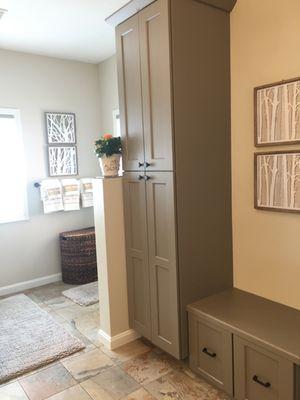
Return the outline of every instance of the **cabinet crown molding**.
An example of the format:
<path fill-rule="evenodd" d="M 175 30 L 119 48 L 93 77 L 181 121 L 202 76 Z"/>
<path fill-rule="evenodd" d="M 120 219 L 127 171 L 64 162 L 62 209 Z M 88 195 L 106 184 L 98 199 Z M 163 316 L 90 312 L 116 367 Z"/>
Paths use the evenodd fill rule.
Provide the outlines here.
<path fill-rule="evenodd" d="M 104 20 L 109 24 L 114 27 L 118 26 L 120 24 L 138 12 L 152 3 L 157 0 L 131 0 L 126 4 L 118 10 Z M 237 0 L 193 0 L 195 1 L 215 7 L 223 10 L 228 12 L 232 11 L 235 5 Z"/>

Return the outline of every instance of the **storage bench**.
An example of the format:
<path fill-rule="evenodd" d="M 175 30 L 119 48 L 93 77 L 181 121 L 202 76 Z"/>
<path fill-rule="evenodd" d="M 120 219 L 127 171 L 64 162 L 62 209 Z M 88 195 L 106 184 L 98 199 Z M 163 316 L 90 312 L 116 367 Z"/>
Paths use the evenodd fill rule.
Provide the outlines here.
<path fill-rule="evenodd" d="M 192 370 L 237 400 L 300 400 L 300 311 L 243 291 L 234 288 L 218 294 L 208 297 L 188 306 L 189 320 L 190 354 L 190 366 Z"/>

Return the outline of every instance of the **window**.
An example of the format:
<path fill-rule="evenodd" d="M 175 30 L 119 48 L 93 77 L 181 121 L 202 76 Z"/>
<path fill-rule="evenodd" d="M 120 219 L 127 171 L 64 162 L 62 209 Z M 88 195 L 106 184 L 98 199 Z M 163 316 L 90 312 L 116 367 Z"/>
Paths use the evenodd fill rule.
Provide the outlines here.
<path fill-rule="evenodd" d="M 28 219 L 26 182 L 26 173 L 24 152 L 19 111 L 14 109 L 0 109 L 0 189 L 1 193 L 0 198 L 0 223 L 4 223 Z"/>

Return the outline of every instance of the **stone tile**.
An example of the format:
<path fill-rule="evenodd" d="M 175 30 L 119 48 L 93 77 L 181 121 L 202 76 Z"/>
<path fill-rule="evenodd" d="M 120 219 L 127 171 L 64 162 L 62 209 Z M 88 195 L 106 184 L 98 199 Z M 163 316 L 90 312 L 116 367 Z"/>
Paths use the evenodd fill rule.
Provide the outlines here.
<path fill-rule="evenodd" d="M 122 400 L 157 400 L 152 395 L 143 388 L 140 389 L 122 398 Z"/>
<path fill-rule="evenodd" d="M 92 309 L 89 310 L 85 310 L 85 312 L 78 316 L 74 318 L 71 322 L 72 326 L 88 338 L 92 342 L 98 347 L 103 345 L 99 339 L 100 319 L 99 311 L 95 311 Z M 86 307 L 81 307 L 84 308 Z"/>
<path fill-rule="evenodd" d="M 10 384 L 14 383 L 18 381 L 18 378 L 14 378 L 14 379 L 9 380 L 2 383 L 0 383 L 0 388 L 1 388 L 8 385 L 9 384 Z M 1 397 L 0 399 L 1 400 Z"/>
<path fill-rule="evenodd" d="M 70 306 L 74 305 L 74 303 L 70 300 L 63 296 L 59 296 L 51 299 L 44 302 L 50 309 L 54 310 Z"/>
<path fill-rule="evenodd" d="M 74 286 L 64 284 L 63 282 L 59 282 L 51 284 L 42 286 L 37 288 L 31 289 L 30 290 L 25 292 L 26 295 L 32 296 L 39 301 L 44 302 L 59 296 L 61 296 L 62 292 L 67 289 L 72 287 Z"/>
<path fill-rule="evenodd" d="M 71 322 L 74 324 L 75 319 L 80 318 L 78 317 L 84 316 L 85 319 L 88 319 L 88 315 L 94 311 L 92 310 L 86 310 L 85 307 L 80 306 L 73 303 L 74 305 L 66 307 L 59 309 L 56 310 L 56 313 L 66 320 L 67 322 Z M 73 326 L 76 327 L 76 324 Z"/>
<path fill-rule="evenodd" d="M 229 400 L 229 398 L 224 394 L 215 389 L 202 380 L 200 379 L 191 379 L 188 375 L 178 371 L 173 371 L 163 377 L 161 384 L 163 385 L 166 382 L 170 383 L 175 389 L 180 398 L 187 400 Z"/>
<path fill-rule="evenodd" d="M 65 329 L 71 334 L 83 342 L 86 347 L 82 352 L 88 352 L 94 349 L 95 349 L 95 345 L 85 336 L 75 329 L 72 324 L 70 324 L 65 321 L 60 325 Z M 74 355 L 78 354 L 80 353 L 77 353 Z"/>
<path fill-rule="evenodd" d="M 98 331 L 100 328 L 100 315 L 98 311 L 90 310 L 84 310 L 84 313 L 73 319 L 74 327 L 79 330 L 82 334 L 87 335 L 94 332 L 96 330 Z"/>
<path fill-rule="evenodd" d="M 95 303 L 91 305 L 87 306 L 83 306 L 89 311 L 99 311 L 99 302 Z"/>
<path fill-rule="evenodd" d="M 91 398 L 87 393 L 80 385 L 76 385 L 57 394 L 48 398 L 47 400 L 91 400 Z"/>
<path fill-rule="evenodd" d="M 98 329 L 94 329 L 94 330 L 90 332 L 85 335 L 95 346 L 102 349 L 103 344 L 101 340 L 101 336 L 99 332 L 99 327 Z"/>
<path fill-rule="evenodd" d="M 135 392 L 141 387 L 135 380 L 130 377 L 123 371 L 119 367 L 115 366 L 100 374 L 80 384 L 87 391 L 94 400 L 118 400 L 125 397 L 131 393 Z"/>
<path fill-rule="evenodd" d="M 64 366 L 59 363 L 48 368 L 24 378 L 19 381 L 30 400 L 43 400 L 70 387 L 75 385 L 76 382 L 71 375 L 65 368 Z"/>
<path fill-rule="evenodd" d="M 95 382 L 94 383 L 91 379 L 81 383 L 81 385 L 84 389 L 89 395 L 93 400 L 115 400 L 110 395 Z"/>
<path fill-rule="evenodd" d="M 146 389 L 157 399 L 161 400 L 165 400 L 174 399 L 179 400 L 181 399 L 177 390 L 176 389 L 164 376 L 155 381 L 152 382 L 146 386 Z"/>
<path fill-rule="evenodd" d="M 45 370 L 49 368 L 54 366 L 59 365 L 59 361 L 55 361 L 51 363 L 50 363 L 38 368 L 32 370 L 23 374 L 17 378 L 18 381 L 29 376 Z"/>
<path fill-rule="evenodd" d="M 14 382 L 1 387 L 0 388 L 0 399 L 3 400 L 29 400 L 20 384 L 18 382 Z"/>
<path fill-rule="evenodd" d="M 101 347 L 101 351 L 103 352 L 111 358 L 115 363 L 124 362 L 131 359 L 136 357 L 142 354 L 152 350 L 152 347 L 144 343 L 140 340 L 135 341 L 127 344 L 114 350 L 111 350 L 106 347 L 105 346 Z"/>
<path fill-rule="evenodd" d="M 172 368 L 168 358 L 163 355 L 159 355 L 152 351 L 143 354 L 126 362 L 122 364 L 122 368 L 125 372 L 131 376 L 138 382 L 143 385 L 146 385 L 151 382 L 170 372 Z"/>
<path fill-rule="evenodd" d="M 37 304 L 43 304 L 42 300 L 37 296 L 33 293 L 29 291 L 27 291 L 23 293 L 28 297 L 34 302 Z"/>
<path fill-rule="evenodd" d="M 58 315 L 55 311 L 51 310 L 48 311 L 48 312 L 50 316 L 52 316 L 53 319 L 57 322 L 62 325 L 62 324 L 66 323 L 65 319 Z"/>
<path fill-rule="evenodd" d="M 100 373 L 110 368 L 113 364 L 112 360 L 98 349 L 96 349 L 84 354 L 62 361 L 63 364 L 76 380 L 81 381 L 87 379 Z"/>
<path fill-rule="evenodd" d="M 43 303 L 38 303 L 40 304 L 37 304 L 40 308 L 47 312 L 53 311 L 51 309 L 47 304 Z"/>

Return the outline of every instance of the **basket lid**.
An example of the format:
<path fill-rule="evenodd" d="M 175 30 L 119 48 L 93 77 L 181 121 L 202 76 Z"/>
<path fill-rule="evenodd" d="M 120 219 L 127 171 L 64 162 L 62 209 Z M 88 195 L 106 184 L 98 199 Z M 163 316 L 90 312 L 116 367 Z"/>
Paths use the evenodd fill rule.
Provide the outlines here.
<path fill-rule="evenodd" d="M 60 233 L 61 238 L 62 237 L 67 237 L 65 238 L 72 237 L 77 237 L 89 235 L 94 235 L 95 233 L 95 229 L 94 227 L 91 227 L 87 228 L 76 230 L 64 232 Z"/>

